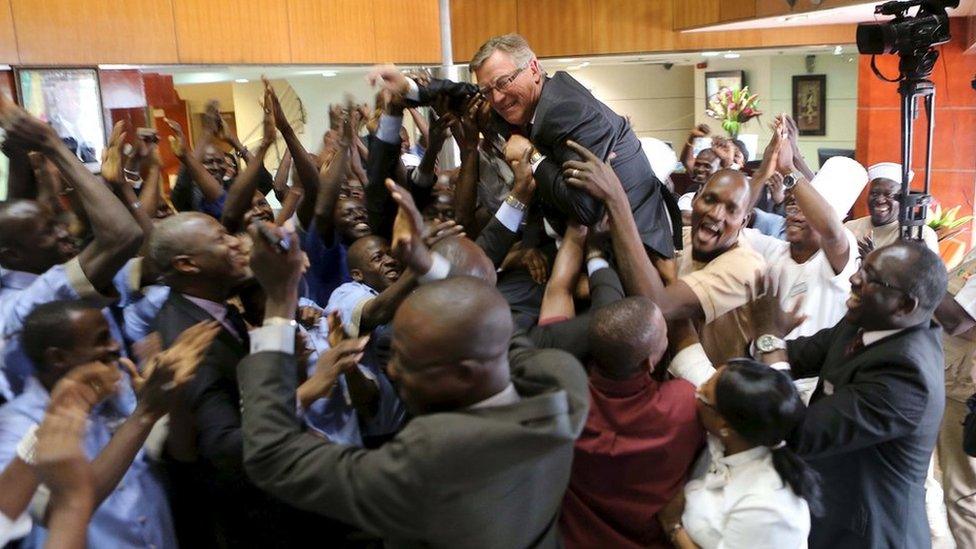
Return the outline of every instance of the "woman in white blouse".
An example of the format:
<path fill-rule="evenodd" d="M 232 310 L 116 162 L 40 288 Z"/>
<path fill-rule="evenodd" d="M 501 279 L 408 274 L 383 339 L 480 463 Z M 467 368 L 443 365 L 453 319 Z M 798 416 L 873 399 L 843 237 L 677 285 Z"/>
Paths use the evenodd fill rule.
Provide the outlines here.
<path fill-rule="evenodd" d="M 771 549 L 806 548 L 810 525 L 810 511 L 819 512 L 819 478 L 786 444 L 784 439 L 803 418 L 805 408 L 792 381 L 783 373 L 750 359 L 732 359 L 698 387 L 698 414 L 707 431 L 711 461 L 706 476 L 688 482 L 683 492 L 658 513 L 658 517 L 674 545 L 680 548 Z"/>

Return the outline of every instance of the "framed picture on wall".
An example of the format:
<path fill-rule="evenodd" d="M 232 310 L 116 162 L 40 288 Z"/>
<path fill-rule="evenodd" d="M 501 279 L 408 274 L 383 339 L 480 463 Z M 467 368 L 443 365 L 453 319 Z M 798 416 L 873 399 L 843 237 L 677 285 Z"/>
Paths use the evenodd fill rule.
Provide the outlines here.
<path fill-rule="evenodd" d="M 68 147 L 87 165 L 99 166 L 106 137 L 98 73 L 95 68 L 16 68 L 15 81 L 20 103 L 26 111 L 50 124 Z"/>
<path fill-rule="evenodd" d="M 731 70 L 729 71 L 714 71 L 705 73 L 705 107 L 708 108 L 709 101 L 723 88 L 728 88 L 733 90 L 742 88 L 745 84 L 744 72 L 741 70 Z"/>
<path fill-rule="evenodd" d="M 826 75 L 820 74 L 818 75 L 795 75 L 792 79 L 792 115 L 798 127 L 800 136 L 824 136 L 826 132 Z"/>

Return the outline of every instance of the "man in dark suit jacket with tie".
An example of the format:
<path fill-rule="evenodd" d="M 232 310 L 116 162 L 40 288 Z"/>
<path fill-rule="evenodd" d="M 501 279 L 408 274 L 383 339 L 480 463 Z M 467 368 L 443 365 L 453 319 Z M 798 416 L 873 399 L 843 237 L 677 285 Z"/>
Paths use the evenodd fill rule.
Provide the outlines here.
<path fill-rule="evenodd" d="M 238 310 L 227 302 L 235 287 L 249 276 L 248 259 L 238 238 L 230 234 L 212 217 L 199 213 L 181 213 L 156 224 L 150 241 L 149 256 L 171 290 L 155 322 L 166 348 L 186 329 L 203 320 L 216 319 L 223 327 L 202 361 L 196 375 L 181 395 L 182 404 L 171 415 L 167 450 L 175 524 L 181 546 L 258 547 L 290 546 L 313 538 L 305 536 L 315 526 L 318 533 L 322 531 L 321 519 L 310 520 L 308 515 L 278 502 L 249 482 L 243 470 L 240 399 L 237 383 L 237 364 L 248 354 L 249 346 L 247 328 Z"/>
<path fill-rule="evenodd" d="M 785 344 L 785 353 L 781 339 L 796 316 L 781 311 L 769 295 L 752 306 L 757 350 L 769 364 L 786 361 L 794 378 L 821 377 L 804 421 L 788 442 L 821 475 L 825 515 L 812 518 L 810 548 L 924 548 L 932 544 L 925 509 L 924 483 L 944 410 L 943 350 L 940 328 L 931 318 L 947 287 L 947 274 L 939 257 L 918 242 L 901 241 L 871 253 L 851 279 L 852 290 L 846 317 L 835 326 Z"/>
<path fill-rule="evenodd" d="M 255 242 L 251 264 L 268 297 L 264 326 L 251 333 L 252 353 L 238 370 L 242 399 L 246 471 L 258 486 L 297 507 L 348 522 L 384 538 L 387 546 L 474 547 L 558 547 L 558 509 L 569 478 L 574 439 L 579 435 L 588 410 L 585 375 L 580 363 L 563 351 L 534 349 L 525 337 L 512 338 L 513 326 L 508 304 L 491 284 L 469 276 L 455 277 L 421 286 L 399 305 L 393 320 L 392 359 L 387 369 L 414 418 L 393 439 L 374 451 L 339 445 L 302 433 L 294 415 L 296 379 L 292 345 L 294 328 L 276 320 L 294 308 L 302 259 L 295 253 L 277 254 L 263 241 Z M 323 357 L 337 370 L 353 366 L 361 359 L 367 338 L 340 342 Z"/>
<path fill-rule="evenodd" d="M 381 80 L 388 88 L 420 104 L 426 104 L 439 94 L 458 96 L 480 92 L 491 104 L 494 111 L 493 125 L 507 142 L 504 154 L 509 161 L 519 160 L 528 149 L 533 149 L 530 157 L 538 186 L 537 194 L 547 218 L 559 234 L 563 234 L 565 218 L 572 218 L 585 225 L 592 225 L 603 219 L 603 205 L 584 192 L 567 185 L 562 165 L 565 160 L 578 160 L 577 155 L 565 145 L 567 140 L 575 141 L 610 163 L 624 186 L 645 247 L 659 256 L 672 257 L 674 249 L 674 237 L 671 229 L 670 212 L 664 204 L 671 197 L 653 172 L 638 140 L 626 120 L 596 98 L 582 85 L 567 73 L 558 71 L 551 78 L 545 74 L 525 39 L 516 33 L 490 38 L 474 56 L 469 66 L 477 78 L 478 86 L 433 79 L 428 86 L 421 87 L 395 70 L 381 68 L 372 74 L 374 81 Z M 680 228 L 680 216 L 675 203 L 674 212 Z"/>

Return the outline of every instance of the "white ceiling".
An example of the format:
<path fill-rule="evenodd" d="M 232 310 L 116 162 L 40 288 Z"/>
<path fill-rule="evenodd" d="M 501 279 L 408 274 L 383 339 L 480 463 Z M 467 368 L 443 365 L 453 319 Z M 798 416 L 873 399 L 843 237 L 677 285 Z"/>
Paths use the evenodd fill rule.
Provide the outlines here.
<path fill-rule="evenodd" d="M 792 15 L 778 16 L 713 26 L 696 29 L 684 32 L 704 32 L 711 31 L 774 28 L 836 24 L 846 24 L 875 21 L 882 21 L 891 18 L 874 15 L 874 7 L 883 2 L 880 1 L 796 14 Z M 965 16 L 976 15 L 976 0 L 961 0 L 958 8 L 948 10 L 951 16 Z M 910 13 L 914 14 L 917 8 L 911 8 Z"/>

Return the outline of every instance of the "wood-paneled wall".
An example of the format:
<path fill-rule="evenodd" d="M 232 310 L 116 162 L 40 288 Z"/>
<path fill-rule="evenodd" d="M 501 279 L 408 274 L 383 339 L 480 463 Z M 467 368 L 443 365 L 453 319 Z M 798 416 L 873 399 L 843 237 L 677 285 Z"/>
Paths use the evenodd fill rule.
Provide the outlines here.
<path fill-rule="evenodd" d="M 491 36 L 512 32 L 523 33 L 539 57 L 556 57 L 644 52 L 689 51 L 708 49 L 751 48 L 829 43 L 853 43 L 856 25 L 836 25 L 716 32 L 680 32 L 673 29 L 672 21 L 697 19 L 704 20 L 710 13 L 745 14 L 755 7 L 754 0 L 724 0 L 721 8 L 717 3 L 712 11 L 707 0 L 451 0 L 453 53 L 456 63 L 468 60 L 482 43 Z"/>
<path fill-rule="evenodd" d="M 438 0 L 412 0 L 408 3 L 393 0 L 0 0 L 0 63 L 46 65 L 217 63 L 253 64 L 324 63 L 437 63 L 440 58 L 440 36 L 438 30 Z"/>
<path fill-rule="evenodd" d="M 0 0 L 0 63 L 32 65 L 89 65 L 98 63 L 167 64 L 175 63 L 256 64 L 301 63 L 437 63 L 440 58 L 438 0 L 254 0 Z M 707 33 L 679 33 L 675 28 L 708 24 L 715 19 L 739 18 L 771 13 L 782 2 L 765 0 L 451 0 L 454 59 L 462 63 L 489 36 L 515 31 L 524 34 L 541 57 L 772 46 L 854 41 L 854 25 Z M 824 0 L 824 7 L 854 2 L 850 0 Z M 808 9 L 810 0 L 798 0 L 797 9 Z"/>

